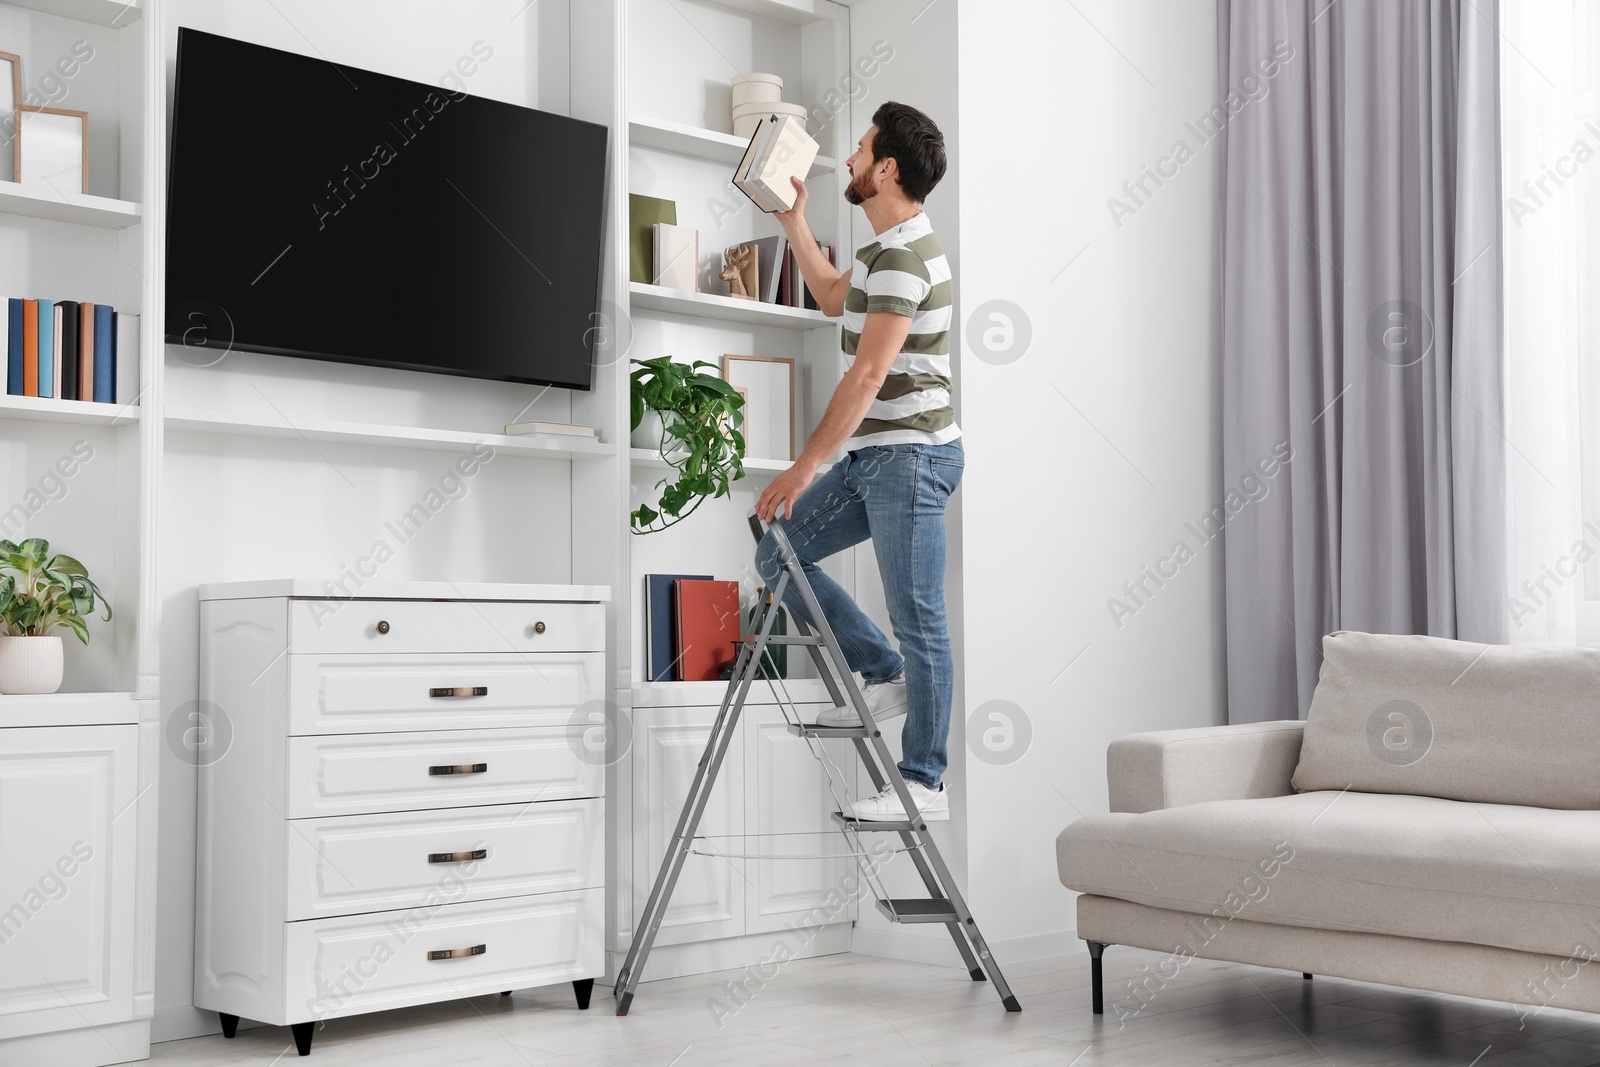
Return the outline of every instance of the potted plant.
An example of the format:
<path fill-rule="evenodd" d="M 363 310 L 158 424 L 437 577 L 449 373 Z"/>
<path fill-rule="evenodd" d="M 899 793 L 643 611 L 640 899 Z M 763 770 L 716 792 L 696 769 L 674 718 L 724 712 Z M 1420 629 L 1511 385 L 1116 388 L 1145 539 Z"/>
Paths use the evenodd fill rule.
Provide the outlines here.
<path fill-rule="evenodd" d="M 663 530 L 688 517 L 708 497 L 729 496 L 729 484 L 743 477 L 744 438 L 741 432 L 744 400 L 725 380 L 702 370 L 716 365 L 698 360 L 686 365 L 665 356 L 649 360 L 632 360 L 637 367 L 631 374 L 631 430 L 647 433 L 659 422 L 654 441 L 640 447 L 655 447 L 675 474 L 656 484 L 663 489 L 655 506 L 642 505 L 629 514 L 632 532 L 640 534 Z"/>
<path fill-rule="evenodd" d="M 33 537 L 19 544 L 0 539 L 0 694 L 42 694 L 55 692 L 61 685 L 63 674 L 63 647 L 59 629 L 71 630 L 86 646 L 91 638 L 84 618 L 94 612 L 98 597 L 108 622 L 112 616 L 112 609 L 81 563 L 63 553 L 50 557 L 48 541 Z"/>

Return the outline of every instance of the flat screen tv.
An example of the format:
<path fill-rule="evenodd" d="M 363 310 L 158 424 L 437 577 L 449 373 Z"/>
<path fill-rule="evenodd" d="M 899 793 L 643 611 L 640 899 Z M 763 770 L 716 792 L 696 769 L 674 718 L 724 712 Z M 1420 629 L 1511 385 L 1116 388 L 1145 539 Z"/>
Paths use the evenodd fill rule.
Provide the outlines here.
<path fill-rule="evenodd" d="M 578 389 L 591 389 L 601 257 L 607 130 L 599 125 L 182 27 L 179 38 L 169 166 L 166 338 L 194 349 L 233 349 Z"/>

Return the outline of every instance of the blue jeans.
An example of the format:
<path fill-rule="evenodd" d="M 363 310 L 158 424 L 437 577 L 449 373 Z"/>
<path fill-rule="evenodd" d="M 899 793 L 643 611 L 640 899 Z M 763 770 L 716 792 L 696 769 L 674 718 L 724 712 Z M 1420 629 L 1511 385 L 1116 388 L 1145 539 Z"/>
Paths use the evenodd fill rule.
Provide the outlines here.
<path fill-rule="evenodd" d="M 903 444 L 868 446 L 850 451 L 800 496 L 789 519 L 775 519 L 790 541 L 849 666 L 868 682 L 887 681 L 905 670 L 908 712 L 902 735 L 903 758 L 898 766 L 904 778 L 937 790 L 947 763 L 947 743 L 953 688 L 953 667 L 944 596 L 945 545 L 944 506 L 962 477 L 965 451 L 959 439 L 943 445 Z M 844 589 L 817 566 L 819 560 L 871 538 L 883 582 L 891 625 L 900 647 L 899 653 Z M 757 547 L 756 566 L 766 587 L 774 587 L 782 566 L 770 532 Z M 784 604 L 802 619 L 813 622 L 793 587 L 785 593 Z"/>

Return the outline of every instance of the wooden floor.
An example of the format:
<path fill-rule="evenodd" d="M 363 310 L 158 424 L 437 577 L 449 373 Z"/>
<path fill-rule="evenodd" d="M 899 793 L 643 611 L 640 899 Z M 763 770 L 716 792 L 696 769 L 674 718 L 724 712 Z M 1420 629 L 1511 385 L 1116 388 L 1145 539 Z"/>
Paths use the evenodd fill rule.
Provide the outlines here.
<path fill-rule="evenodd" d="M 958 970 L 850 954 L 787 963 L 733 1014 L 717 1020 L 711 1007 L 735 972 L 642 984 L 627 1018 L 616 1018 L 610 990 L 596 986 L 591 1010 L 578 1012 L 569 985 L 335 1020 L 317 1029 L 310 1063 L 323 1067 L 376 1063 L 391 1067 L 487 1067 L 552 1064 L 675 1067 L 808 1065 L 849 1061 L 874 1066 L 972 1064 L 1155 1067 L 1278 1065 L 1285 1067 L 1370 1067 L 1419 1064 L 1461 1067 L 1583 1067 L 1600 1064 L 1600 1016 L 1548 1010 L 1521 1020 L 1511 1006 L 1249 967 L 1193 959 L 1142 1010 L 1118 1021 L 1124 982 L 1163 958 L 1160 954 L 1113 947 L 1106 952 L 1107 1012 L 1100 1018 L 1090 1014 L 1086 955 L 1010 966 L 1007 975 L 1025 1007 L 1021 1014 L 1003 1012 L 988 983 L 974 983 Z M 288 1028 L 240 1029 L 232 1041 L 217 1036 L 153 1045 L 151 1062 L 162 1066 L 297 1063 Z"/>

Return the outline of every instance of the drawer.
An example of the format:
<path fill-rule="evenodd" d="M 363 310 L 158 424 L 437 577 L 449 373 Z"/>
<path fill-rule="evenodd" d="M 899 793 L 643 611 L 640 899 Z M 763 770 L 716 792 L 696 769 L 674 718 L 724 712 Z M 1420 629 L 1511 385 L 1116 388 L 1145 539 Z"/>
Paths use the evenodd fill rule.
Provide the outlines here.
<path fill-rule="evenodd" d="M 291 821 L 285 823 L 287 870 L 287 918 L 294 920 L 418 907 L 440 899 L 479 900 L 584 889 L 604 886 L 604 800 L 581 800 Z"/>
<path fill-rule="evenodd" d="M 455 654 L 292 655 L 288 658 L 289 732 L 294 735 L 529 726 L 565 726 L 575 723 L 575 710 L 585 703 L 603 697 L 603 653 L 533 653 Z"/>
<path fill-rule="evenodd" d="M 289 634 L 291 653 L 604 652 L 605 607 L 601 603 L 473 601 L 335 600 L 297 599 L 289 601 Z"/>
<path fill-rule="evenodd" d="M 604 889 L 492 901 L 436 904 L 405 910 L 288 923 L 285 950 L 285 1021 L 309 1021 L 600 976 L 604 970 Z M 473 948 L 482 945 L 481 954 L 430 960 L 430 953 Z"/>
<path fill-rule="evenodd" d="M 287 817 L 294 819 L 328 816 L 595 797 L 603 795 L 604 762 L 584 746 L 586 729 L 575 727 L 292 737 L 288 739 Z M 431 773 L 432 768 L 465 768 L 467 773 Z"/>

